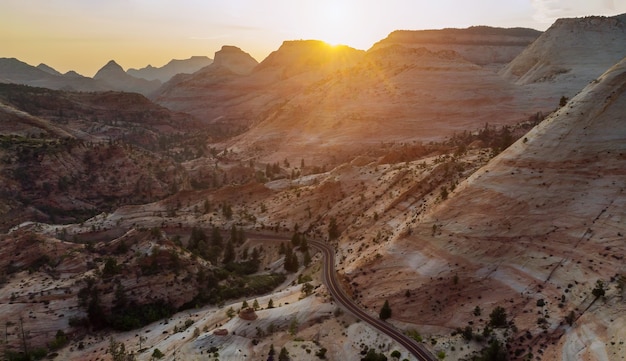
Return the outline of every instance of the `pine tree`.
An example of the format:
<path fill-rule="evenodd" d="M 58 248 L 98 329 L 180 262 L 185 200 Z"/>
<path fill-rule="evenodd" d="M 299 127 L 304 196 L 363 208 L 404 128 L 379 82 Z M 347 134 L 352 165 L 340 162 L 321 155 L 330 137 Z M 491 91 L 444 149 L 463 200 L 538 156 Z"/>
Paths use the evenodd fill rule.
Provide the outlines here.
<path fill-rule="evenodd" d="M 299 232 L 295 232 L 292 237 L 291 240 L 291 244 L 292 242 L 293 247 L 297 247 L 299 246 L 301 242 L 301 238 Z"/>
<path fill-rule="evenodd" d="M 290 246 L 285 249 L 285 254 L 284 269 L 289 272 L 295 272 L 299 269 L 299 264 L 297 255 L 293 252 L 293 250 Z"/>
<path fill-rule="evenodd" d="M 339 232 L 335 217 L 332 217 L 329 224 L 328 231 L 329 240 L 334 240 L 338 238 L 339 236 Z"/>
<path fill-rule="evenodd" d="M 290 360 L 288 351 L 287 350 L 285 347 L 282 347 L 280 352 L 279 355 L 278 360 L 281 361 L 288 361 Z"/>
<path fill-rule="evenodd" d="M 223 241 L 219 228 L 218 228 L 214 226 L 212 228 L 211 239 L 211 243 L 213 246 L 220 247 L 222 246 L 222 241 Z"/>
<path fill-rule="evenodd" d="M 391 317 L 392 313 L 392 311 L 388 302 L 388 300 L 385 300 L 384 304 L 381 309 L 379 314 L 379 318 L 383 320 L 386 320 Z"/>
<path fill-rule="evenodd" d="M 308 250 L 305 250 L 304 252 L 303 259 L 303 263 L 305 267 L 308 267 L 310 264 L 312 260 Z"/>
<path fill-rule="evenodd" d="M 236 226 L 233 224 L 231 227 L 230 233 L 231 241 L 232 242 L 235 244 L 240 244 L 238 233 Z"/>
<path fill-rule="evenodd" d="M 229 241 L 226 246 L 225 253 L 224 251 L 223 264 L 227 264 L 234 261 L 235 259 L 235 251 L 234 246 L 232 241 Z"/>
<path fill-rule="evenodd" d="M 306 237 L 303 235 L 302 235 L 300 243 L 300 251 L 302 252 L 304 252 L 308 251 L 308 243 Z"/>

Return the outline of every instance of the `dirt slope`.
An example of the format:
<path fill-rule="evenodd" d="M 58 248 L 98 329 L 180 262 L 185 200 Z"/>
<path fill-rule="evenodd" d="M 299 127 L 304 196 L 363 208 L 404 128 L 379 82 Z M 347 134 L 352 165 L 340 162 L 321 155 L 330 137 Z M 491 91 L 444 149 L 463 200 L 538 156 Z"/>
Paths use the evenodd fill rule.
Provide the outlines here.
<path fill-rule="evenodd" d="M 626 163 L 626 59 L 613 67 L 556 113 L 456 188 L 448 200 L 429 213 L 410 235 L 388 244 L 385 257 L 372 263 L 368 271 L 384 272 L 386 282 L 360 275 L 355 268 L 349 272 L 363 291 L 364 305 L 377 305 L 382 294 L 400 304 L 398 318 L 410 322 L 462 328 L 468 321 L 477 322 L 471 311 L 477 306 L 490 310 L 498 305 L 504 307 L 520 330 L 529 330 L 529 337 L 511 340 L 512 349 L 546 355 L 546 359 L 612 360 L 614 355 L 623 355 L 626 350 L 623 345 L 626 303 L 624 305 L 618 276 L 624 273 L 626 201 L 624 182 Z M 598 300 L 591 294 L 597 279 L 604 283 L 607 297 Z M 571 311 L 577 321 L 571 326 L 564 320 Z M 405 290 L 412 294 L 407 300 Z M 539 300 L 546 303 L 538 308 Z"/>

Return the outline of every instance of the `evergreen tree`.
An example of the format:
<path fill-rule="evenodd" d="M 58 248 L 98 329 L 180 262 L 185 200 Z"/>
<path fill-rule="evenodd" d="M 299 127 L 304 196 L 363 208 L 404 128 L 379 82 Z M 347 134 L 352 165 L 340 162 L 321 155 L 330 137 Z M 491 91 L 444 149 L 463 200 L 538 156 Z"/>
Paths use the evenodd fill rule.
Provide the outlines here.
<path fill-rule="evenodd" d="M 307 236 L 302 235 L 300 243 L 300 251 L 303 252 L 307 252 L 308 250 L 308 243 L 306 237 Z"/>
<path fill-rule="evenodd" d="M 270 349 L 268 353 L 268 357 L 267 361 L 274 361 L 274 357 L 275 353 L 274 345 L 272 343 L 270 346 Z"/>
<path fill-rule="evenodd" d="M 231 242 L 238 245 L 240 243 L 237 230 L 237 227 L 233 224 L 231 227 L 230 232 L 230 236 Z"/>
<path fill-rule="evenodd" d="M 386 320 L 391 317 L 392 313 L 392 311 L 388 302 L 388 300 L 385 300 L 384 304 L 381 309 L 379 314 L 379 318 L 383 320 Z"/>
<path fill-rule="evenodd" d="M 300 234 L 299 232 L 295 232 L 292 237 L 291 240 L 291 244 L 292 242 L 293 247 L 297 247 L 300 245 L 301 239 Z"/>
<path fill-rule="evenodd" d="M 592 294 L 596 299 L 604 296 L 605 294 L 605 288 L 604 284 L 602 280 L 597 280 L 596 285 L 592 291 Z"/>
<path fill-rule="evenodd" d="M 226 264 L 233 262 L 235 259 L 235 250 L 232 241 L 228 241 L 230 242 L 227 242 L 226 248 L 224 252 L 223 263 Z"/>
<path fill-rule="evenodd" d="M 211 244 L 216 247 L 221 247 L 222 245 L 222 241 L 223 241 L 219 228 L 218 228 L 214 226 L 212 227 L 211 240 Z"/>
<path fill-rule="evenodd" d="M 279 361 L 288 361 L 290 360 L 288 351 L 287 350 L 285 347 L 282 347 L 280 352 L 278 358 Z"/>
<path fill-rule="evenodd" d="M 339 232 L 335 217 L 332 217 L 329 224 L 328 231 L 329 240 L 334 240 L 338 238 L 340 233 Z"/>
<path fill-rule="evenodd" d="M 231 206 L 229 204 L 225 203 L 222 207 L 222 212 L 225 218 L 229 220 L 232 219 L 233 213 Z"/>
<path fill-rule="evenodd" d="M 506 327 L 507 325 L 507 317 L 506 312 L 504 308 L 500 306 L 497 306 L 491 313 L 489 317 L 490 317 L 490 321 L 489 323 L 492 327 L 497 328 Z"/>
<path fill-rule="evenodd" d="M 257 248 L 254 248 L 252 252 L 252 261 L 259 264 L 260 256 L 259 252 Z"/>
<path fill-rule="evenodd" d="M 205 241 L 207 240 L 206 235 L 203 231 L 203 230 L 199 228 L 193 227 L 191 233 L 187 248 L 192 251 L 198 249 L 198 245 L 200 241 Z"/>
<path fill-rule="evenodd" d="M 303 263 L 305 267 L 308 267 L 310 264 L 312 260 L 308 250 L 305 250 L 304 252 L 303 259 Z"/>
<path fill-rule="evenodd" d="M 128 299 L 126 295 L 125 290 L 121 282 L 118 282 L 116 287 L 114 301 L 113 300 L 114 309 L 123 309 L 127 304 Z"/>
<path fill-rule="evenodd" d="M 239 228 L 237 232 L 237 235 L 239 244 L 240 244 L 244 243 L 245 239 L 245 233 L 243 229 L 241 228 Z"/>
<path fill-rule="evenodd" d="M 285 254 L 284 269 L 289 272 L 295 272 L 299 269 L 299 264 L 297 255 L 293 252 L 293 250 L 290 246 L 285 249 Z"/>

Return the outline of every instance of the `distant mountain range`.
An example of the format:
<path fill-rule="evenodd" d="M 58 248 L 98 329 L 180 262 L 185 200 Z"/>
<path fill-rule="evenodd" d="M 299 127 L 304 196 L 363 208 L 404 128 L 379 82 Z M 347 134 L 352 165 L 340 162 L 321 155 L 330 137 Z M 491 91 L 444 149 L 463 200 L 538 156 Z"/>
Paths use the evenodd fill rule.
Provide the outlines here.
<path fill-rule="evenodd" d="M 213 63 L 213 60 L 205 56 L 194 56 L 184 60 L 173 59 L 165 65 L 159 68 L 149 65 L 146 67 L 139 69 L 132 68 L 127 70 L 127 73 L 132 76 L 148 80 L 158 80 L 164 83 L 171 79 L 174 76 L 178 74 L 191 74 Z"/>
<path fill-rule="evenodd" d="M 149 94 L 159 88 L 162 83 L 158 80 L 149 81 L 145 79 L 133 77 L 125 72 L 120 65 L 118 65 L 115 61 L 111 60 L 93 76 L 93 80 L 99 80 L 110 85 L 113 90 L 135 92 L 143 94 Z"/>
<path fill-rule="evenodd" d="M 162 83 L 167 81 L 176 74 L 188 74 L 193 73 L 212 63 L 212 59 L 204 56 L 196 56 L 185 60 L 173 60 L 161 68 L 156 68 L 151 66 L 141 69 L 129 69 L 126 73 L 122 67 L 112 60 L 99 70 L 93 78 L 85 77 L 72 70 L 64 74 L 43 63 L 35 67 L 14 58 L 0 58 L 0 82 L 28 85 L 60 90 L 91 91 L 103 91 L 110 90 L 134 92 L 149 95 L 158 89 Z"/>

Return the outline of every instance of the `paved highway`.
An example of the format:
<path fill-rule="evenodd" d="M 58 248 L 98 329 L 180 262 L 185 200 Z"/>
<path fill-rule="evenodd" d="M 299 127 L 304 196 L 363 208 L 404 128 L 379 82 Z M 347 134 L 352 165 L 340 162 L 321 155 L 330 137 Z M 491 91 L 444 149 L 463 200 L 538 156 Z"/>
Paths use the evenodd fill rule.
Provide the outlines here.
<path fill-rule="evenodd" d="M 336 276 L 334 250 L 331 245 L 321 242 L 312 240 L 308 240 L 309 245 L 322 251 L 324 258 L 323 281 L 330 293 L 336 301 L 361 320 L 368 323 L 380 331 L 386 334 L 404 347 L 419 360 L 426 361 L 436 361 L 436 358 L 429 353 L 424 347 L 389 324 L 377 318 L 373 317 L 357 306 L 345 292 Z"/>

